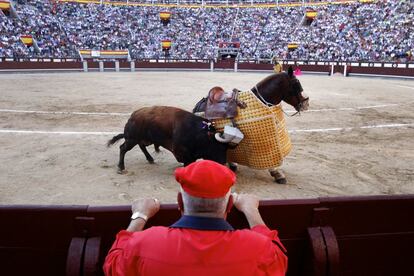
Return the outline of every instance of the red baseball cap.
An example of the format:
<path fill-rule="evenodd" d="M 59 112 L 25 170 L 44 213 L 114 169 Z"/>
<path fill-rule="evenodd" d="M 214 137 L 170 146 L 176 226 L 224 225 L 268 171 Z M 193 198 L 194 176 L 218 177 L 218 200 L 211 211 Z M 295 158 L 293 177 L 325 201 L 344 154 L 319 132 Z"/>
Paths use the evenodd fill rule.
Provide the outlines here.
<path fill-rule="evenodd" d="M 200 160 L 182 168 L 177 168 L 175 171 L 175 177 L 182 187 L 185 192 L 192 196 L 203 198 L 217 198 L 224 197 L 236 180 L 236 176 L 235 173 L 225 166 L 213 161 L 207 160 Z"/>

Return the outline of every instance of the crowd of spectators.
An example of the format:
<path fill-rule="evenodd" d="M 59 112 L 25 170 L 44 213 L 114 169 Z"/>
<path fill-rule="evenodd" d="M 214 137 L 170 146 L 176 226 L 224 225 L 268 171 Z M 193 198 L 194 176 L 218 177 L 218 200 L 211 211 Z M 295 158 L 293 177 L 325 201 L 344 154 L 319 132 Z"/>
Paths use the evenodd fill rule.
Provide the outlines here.
<path fill-rule="evenodd" d="M 299 0 L 241 0 L 162 0 L 158 1 L 152 0 L 128 0 L 129 3 L 148 4 L 152 4 L 156 3 L 176 5 L 176 4 L 187 5 L 185 4 L 192 5 L 196 4 L 201 5 L 234 5 L 243 4 L 247 5 L 268 4 L 281 4 L 311 2 L 327 2 L 330 0 L 305 0 L 307 1 Z M 126 0 L 103 0 L 106 2 L 126 2 Z"/>
<path fill-rule="evenodd" d="M 381 0 L 372 4 L 356 3 L 337 5 L 323 5 L 315 7 L 318 14 L 311 26 L 300 25 L 305 12 L 305 7 L 281 7 L 267 8 L 259 7 L 239 8 L 235 7 L 221 8 L 197 8 L 175 7 L 110 5 L 67 3 L 57 4 L 53 1 L 31 0 L 19 0 L 15 8 L 19 17 L 14 18 L 0 14 L 0 57 L 79 57 L 78 50 L 83 49 L 106 50 L 128 49 L 132 57 L 138 59 L 163 57 L 164 53 L 161 48 L 161 40 L 169 38 L 172 42 L 170 58 L 189 59 L 213 59 L 217 57 L 217 48 L 220 41 L 230 41 L 236 39 L 240 44 L 239 58 L 250 59 L 277 57 L 281 59 L 339 60 L 361 60 L 380 61 L 403 59 L 409 59 L 414 43 L 414 3 L 409 0 L 401 1 Z M 25 46 L 20 40 L 20 35 L 32 34 L 39 48 Z M 159 12 L 169 10 L 172 14 L 170 22 L 166 27 L 160 22 Z M 296 50 L 288 52 L 287 43 L 297 42 L 299 46 Z M 293 1 L 279 1 L 280 3 Z"/>
<path fill-rule="evenodd" d="M 413 50 L 414 40 L 414 3 L 411 1 L 380 1 L 374 5 L 350 5 L 322 7 L 318 10 L 318 17 L 310 28 L 298 28 L 294 33 L 293 38 L 301 44 L 298 50 L 291 54 L 295 58 L 299 57 L 302 59 L 316 59 L 321 56 L 328 60 L 392 60 L 402 57 Z"/>
<path fill-rule="evenodd" d="M 39 0 L 29 1 L 19 0 L 17 3 L 17 17 L 9 16 L 0 16 L 0 56 L 19 58 L 28 57 L 78 57 L 78 52 L 75 46 L 69 42 L 66 34 L 60 23 L 52 2 Z M 26 47 L 20 40 L 21 35 L 31 35 L 35 40 L 36 46 Z"/>

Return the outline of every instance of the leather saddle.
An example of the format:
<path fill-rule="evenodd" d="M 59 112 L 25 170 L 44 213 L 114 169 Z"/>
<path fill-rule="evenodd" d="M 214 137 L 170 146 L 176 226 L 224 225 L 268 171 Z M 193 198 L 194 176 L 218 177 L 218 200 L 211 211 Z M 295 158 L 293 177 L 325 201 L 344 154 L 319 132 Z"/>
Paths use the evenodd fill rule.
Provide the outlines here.
<path fill-rule="evenodd" d="M 246 104 L 238 100 L 238 94 L 240 91 L 236 89 L 230 92 L 226 92 L 222 89 L 218 87 L 214 87 L 216 88 L 211 89 L 208 94 L 205 112 L 205 118 L 209 119 L 209 120 L 213 119 L 226 118 L 232 118 L 236 117 L 238 112 L 237 107 L 245 108 Z"/>

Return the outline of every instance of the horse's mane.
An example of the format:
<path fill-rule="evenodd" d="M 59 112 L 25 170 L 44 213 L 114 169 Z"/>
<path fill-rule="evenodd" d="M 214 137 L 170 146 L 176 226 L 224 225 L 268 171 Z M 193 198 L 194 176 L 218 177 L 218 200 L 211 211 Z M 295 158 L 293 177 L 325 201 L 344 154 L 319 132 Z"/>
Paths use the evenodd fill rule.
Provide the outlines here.
<path fill-rule="evenodd" d="M 277 81 L 281 81 L 286 78 L 288 78 L 288 76 L 286 72 L 282 72 L 280 73 L 274 73 L 268 76 L 262 80 L 258 83 L 257 82 L 256 87 L 260 87 L 265 88 L 269 85 L 274 83 L 275 80 L 278 79 Z"/>

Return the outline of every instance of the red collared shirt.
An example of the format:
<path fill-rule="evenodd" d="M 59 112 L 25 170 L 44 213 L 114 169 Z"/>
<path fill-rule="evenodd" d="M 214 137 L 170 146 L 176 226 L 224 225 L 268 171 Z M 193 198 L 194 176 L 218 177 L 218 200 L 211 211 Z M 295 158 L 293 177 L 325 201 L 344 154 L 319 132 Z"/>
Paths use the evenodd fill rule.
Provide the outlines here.
<path fill-rule="evenodd" d="M 152 227 L 143 231 L 137 232 L 119 231 L 115 241 L 105 260 L 104 271 L 106 275 L 157 275 L 162 276 L 167 275 L 226 276 L 235 275 L 239 276 L 268 275 L 285 275 L 287 268 L 287 259 L 286 252 L 279 239 L 275 230 L 271 231 L 264 225 L 258 225 L 249 230 L 204 230 L 185 228 L 179 224 L 180 228 L 162 227 Z"/>

